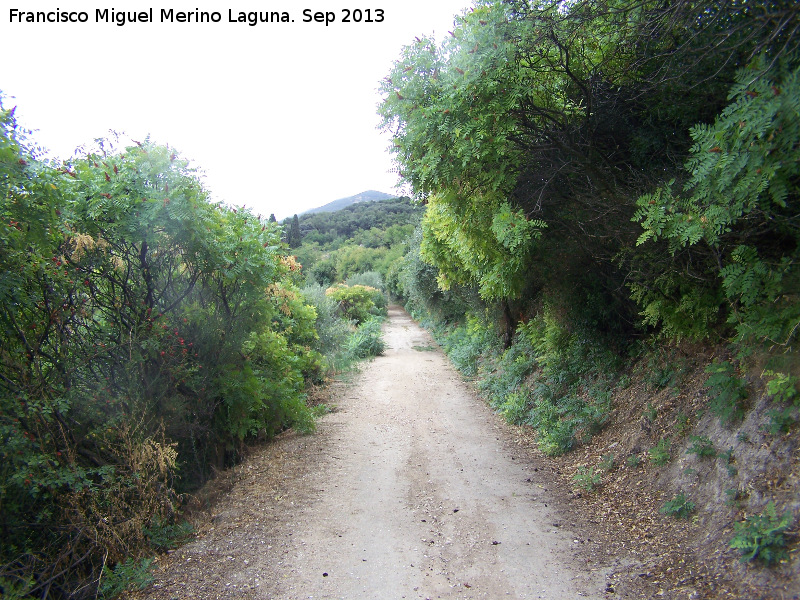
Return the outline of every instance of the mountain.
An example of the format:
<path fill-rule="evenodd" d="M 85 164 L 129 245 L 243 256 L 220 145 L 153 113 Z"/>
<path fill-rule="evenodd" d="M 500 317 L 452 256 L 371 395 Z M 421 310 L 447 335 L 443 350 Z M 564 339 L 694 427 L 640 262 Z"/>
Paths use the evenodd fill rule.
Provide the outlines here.
<path fill-rule="evenodd" d="M 348 240 L 357 238 L 356 244 L 367 246 L 380 242 L 381 245 L 390 245 L 376 238 L 375 230 L 381 230 L 390 237 L 395 236 L 405 239 L 413 230 L 424 212 L 425 207 L 415 203 L 408 197 L 391 197 L 387 199 L 355 202 L 337 210 L 302 214 L 297 218 L 303 244 L 317 243 L 320 248 L 331 250 L 339 247 Z"/>
<path fill-rule="evenodd" d="M 396 196 L 373 190 L 369 190 L 349 197 L 343 198 L 333 201 L 322 206 L 305 211 L 304 215 L 323 212 L 334 212 L 342 209 L 346 207 L 360 202 L 377 201 L 395 198 Z"/>

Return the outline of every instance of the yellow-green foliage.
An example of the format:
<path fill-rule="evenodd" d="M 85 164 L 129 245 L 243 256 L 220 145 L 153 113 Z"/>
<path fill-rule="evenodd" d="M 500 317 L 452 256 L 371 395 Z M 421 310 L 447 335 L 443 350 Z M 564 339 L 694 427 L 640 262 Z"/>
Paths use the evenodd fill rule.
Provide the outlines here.
<path fill-rule="evenodd" d="M 341 284 L 326 290 L 326 295 L 338 303 L 338 311 L 342 316 L 359 324 L 367 320 L 372 316 L 377 316 L 385 313 L 386 301 L 381 291 L 369 286 L 358 285 L 350 286 Z"/>
<path fill-rule="evenodd" d="M 446 291 L 453 283 L 477 285 L 481 296 L 487 299 L 515 297 L 520 293 L 534 240 L 539 237 L 543 222 L 527 219 L 521 211 L 515 210 L 497 194 L 484 194 L 468 203 L 457 201 L 451 192 L 431 196 L 423 221 L 422 258 L 439 269 L 438 284 Z"/>

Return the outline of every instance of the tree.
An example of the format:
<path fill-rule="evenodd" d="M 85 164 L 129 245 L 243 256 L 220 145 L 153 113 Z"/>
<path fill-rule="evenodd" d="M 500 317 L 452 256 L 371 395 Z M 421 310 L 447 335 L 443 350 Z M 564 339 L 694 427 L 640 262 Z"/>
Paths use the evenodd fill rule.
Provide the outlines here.
<path fill-rule="evenodd" d="M 298 215 L 296 213 L 291 220 L 287 234 L 287 243 L 289 247 L 293 249 L 298 247 L 302 242 L 302 236 L 299 223 Z"/>
<path fill-rule="evenodd" d="M 568 3 L 483 0 L 461 18 L 440 48 L 426 37 L 408 46 L 381 85 L 383 100 L 379 108 L 383 128 L 393 136 L 392 150 L 401 176 L 410 183 L 417 199 L 428 204 L 421 255 L 439 268 L 441 286 L 453 281 L 475 285 L 485 299 L 506 302 L 532 294 L 563 296 L 566 305 L 585 304 L 587 296 L 603 297 L 593 303 L 599 312 L 585 320 L 634 324 L 637 310 L 624 289 L 632 271 L 645 271 L 644 278 L 667 275 L 677 283 L 676 269 L 697 254 L 694 250 L 669 265 L 664 251 L 634 250 L 639 231 L 632 220 L 638 196 L 678 174 L 693 142 L 688 133 L 692 124 L 713 119 L 724 106 L 736 69 L 764 51 L 774 63 L 789 52 L 792 36 L 800 29 L 800 12 L 794 2 L 745 4 L 735 3 L 654 2 L 585 0 Z M 690 302 L 703 312 L 717 301 L 700 295 Z"/>

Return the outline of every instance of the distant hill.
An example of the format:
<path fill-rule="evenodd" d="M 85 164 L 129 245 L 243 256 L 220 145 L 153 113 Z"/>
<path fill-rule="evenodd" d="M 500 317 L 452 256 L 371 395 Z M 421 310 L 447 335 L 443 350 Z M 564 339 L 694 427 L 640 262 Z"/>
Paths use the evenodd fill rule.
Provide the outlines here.
<path fill-rule="evenodd" d="M 366 194 L 388 195 L 377 192 L 364 192 L 362 200 L 353 202 L 337 209 L 333 208 L 323 211 L 319 209 L 299 215 L 298 222 L 303 243 L 316 243 L 322 248 L 332 249 L 351 239 L 354 243 L 369 246 L 375 243 L 388 246 L 386 239 L 377 240 L 374 233 L 367 235 L 373 229 L 385 231 L 392 229 L 391 237 L 396 235 L 404 238 L 412 232 L 424 211 L 424 206 L 413 203 L 408 197 L 390 197 L 380 200 L 366 200 Z M 404 228 L 401 234 L 397 227 Z"/>
<path fill-rule="evenodd" d="M 373 190 L 369 190 L 352 196 L 336 200 L 319 207 L 311 209 L 301 214 L 306 215 L 323 212 L 334 212 L 356 203 L 364 202 L 385 200 L 397 197 L 396 196 Z"/>

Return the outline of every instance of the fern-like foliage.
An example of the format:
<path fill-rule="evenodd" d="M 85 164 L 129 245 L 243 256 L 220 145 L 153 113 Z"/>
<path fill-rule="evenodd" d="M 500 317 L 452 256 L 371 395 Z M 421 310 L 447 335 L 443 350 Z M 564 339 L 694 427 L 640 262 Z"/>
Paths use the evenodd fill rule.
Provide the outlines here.
<path fill-rule="evenodd" d="M 793 521 L 793 515 L 789 510 L 779 517 L 774 503 L 770 502 L 762 513 L 748 517 L 743 521 L 735 524 L 735 535 L 730 543 L 731 547 L 742 552 L 741 562 L 749 562 L 757 560 L 767 565 L 773 565 L 787 556 L 785 535 Z"/>
<path fill-rule="evenodd" d="M 717 259 L 719 281 L 730 322 L 736 329 L 740 340 L 753 339 L 787 346 L 796 335 L 800 321 L 800 276 L 797 269 L 800 228 L 797 212 L 800 170 L 800 68 L 766 68 L 765 60 L 758 60 L 740 71 L 729 97 L 731 102 L 711 125 L 699 124 L 692 129 L 692 156 L 685 165 L 689 175 L 681 193 L 676 193 L 674 181 L 640 198 L 634 219 L 645 228 L 638 241 L 639 245 L 652 240 L 665 239 L 673 255 L 693 245 L 705 245 Z M 644 306 L 650 320 L 669 319 L 669 309 L 651 301 Z"/>

